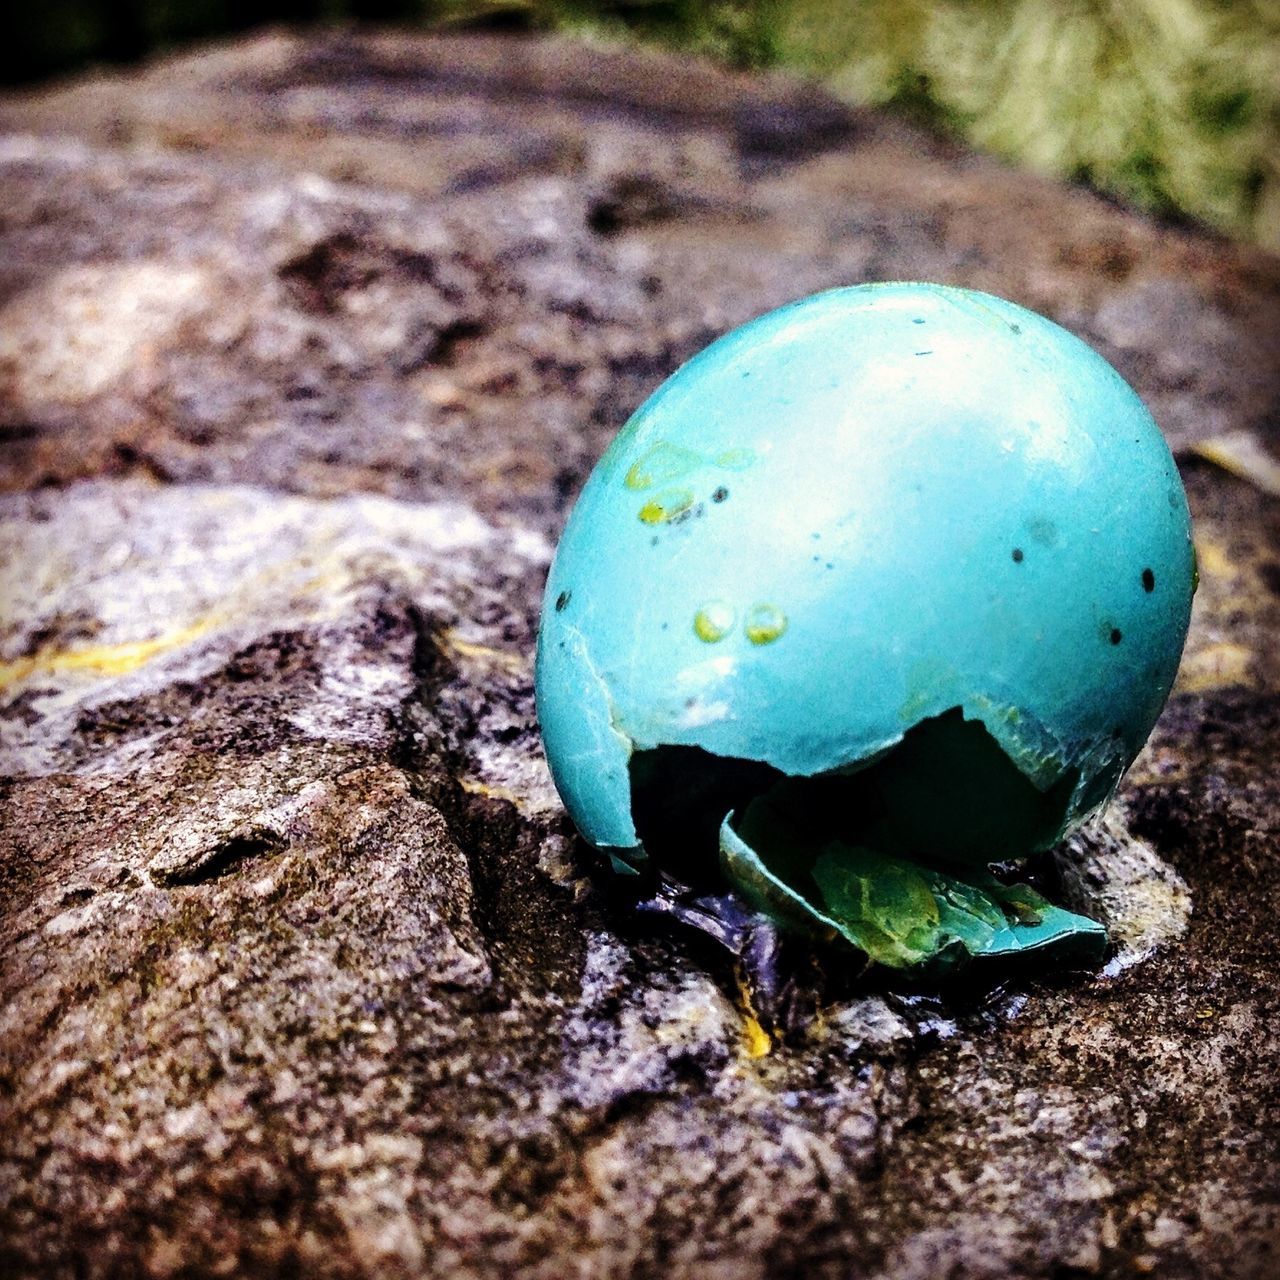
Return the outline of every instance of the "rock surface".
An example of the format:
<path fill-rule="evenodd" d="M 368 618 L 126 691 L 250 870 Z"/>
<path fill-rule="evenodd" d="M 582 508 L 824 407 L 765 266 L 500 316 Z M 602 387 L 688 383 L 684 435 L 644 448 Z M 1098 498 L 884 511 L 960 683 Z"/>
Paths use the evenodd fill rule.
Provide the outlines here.
<path fill-rule="evenodd" d="M 746 79 L 657 55 L 503 37 L 275 36 L 0 102 L 0 1272 L 17 1276 L 850 1277 L 1274 1276 L 1280 1268 L 1280 924 L 1280 502 L 1196 457 L 1205 441 L 1244 432 L 1275 450 L 1280 263 L 1001 166 L 783 80 Z M 726 327 L 812 289 L 877 278 L 931 278 L 988 289 L 1048 313 L 1095 343 L 1138 386 L 1185 462 L 1203 577 L 1181 682 L 1110 823 L 1063 855 L 1064 881 L 1119 924 L 1120 955 L 1104 972 L 930 994 L 861 979 L 786 1037 L 761 1028 L 726 957 L 610 901 L 563 817 L 538 750 L 529 667 L 542 578 L 571 495 L 631 408 L 684 358 Z"/>

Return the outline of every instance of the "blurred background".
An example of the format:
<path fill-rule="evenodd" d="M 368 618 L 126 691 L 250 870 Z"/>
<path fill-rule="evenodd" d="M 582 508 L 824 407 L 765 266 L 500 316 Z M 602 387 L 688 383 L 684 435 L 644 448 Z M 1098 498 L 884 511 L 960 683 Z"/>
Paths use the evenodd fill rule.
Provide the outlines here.
<path fill-rule="evenodd" d="M 325 0 L 46 0 L 11 21 L 0 73 L 9 84 L 67 74 L 92 63 L 127 63 L 195 41 L 268 24 L 396 24 L 439 30 L 480 27 L 571 31 L 604 42 L 648 41 L 697 52 L 741 69 L 784 68 L 817 78 L 850 103 L 888 105 L 1038 172 L 1084 182 L 1161 215 L 1198 221 L 1236 238 L 1280 252 L 1280 0 L 707 0 Z"/>

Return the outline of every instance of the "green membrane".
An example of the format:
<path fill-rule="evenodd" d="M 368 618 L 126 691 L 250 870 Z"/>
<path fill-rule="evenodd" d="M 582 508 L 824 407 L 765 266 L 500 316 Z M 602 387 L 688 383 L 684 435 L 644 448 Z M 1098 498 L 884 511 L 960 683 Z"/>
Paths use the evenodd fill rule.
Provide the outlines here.
<path fill-rule="evenodd" d="M 750 845 L 736 829 L 732 812 L 720 827 L 721 864 L 727 877 L 756 907 L 782 925 L 827 939 L 842 937 L 874 961 L 891 968 L 945 970 L 976 960 L 1051 953 L 1056 961 L 1089 965 L 1101 961 L 1107 944 L 1106 930 L 1097 922 L 1054 905 L 1026 885 L 1005 885 L 984 870 L 950 868 L 945 872 L 904 858 L 832 839 L 818 849 L 788 837 L 766 818 L 745 824 L 753 841 Z"/>

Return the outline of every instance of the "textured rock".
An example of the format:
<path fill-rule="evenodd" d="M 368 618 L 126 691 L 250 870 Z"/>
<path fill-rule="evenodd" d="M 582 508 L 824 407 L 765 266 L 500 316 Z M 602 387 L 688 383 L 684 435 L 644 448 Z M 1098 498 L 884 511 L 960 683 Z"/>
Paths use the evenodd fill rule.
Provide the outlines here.
<path fill-rule="evenodd" d="M 1280 509 L 1275 498 L 1196 459 L 1189 447 L 1237 431 L 1275 447 L 1280 268 L 1273 260 L 1030 177 L 782 81 L 748 80 L 667 58 L 539 41 L 275 36 L 0 103 L 0 1028 L 0 1270 L 13 1275 L 626 1276 L 1273 1276 L 1280 1228 L 1277 951 L 1280 907 Z M 1067 891 L 1107 914 L 1122 949 L 1104 972 L 924 993 L 856 977 L 805 989 L 820 1008 L 772 1038 L 760 1024 L 730 959 L 703 940 L 614 903 L 564 821 L 537 747 L 529 667 L 541 581 L 565 507 L 606 440 L 650 387 L 718 331 L 772 305 L 833 283 L 920 276 L 991 289 L 1048 313 L 1092 340 L 1132 378 L 1185 458 L 1203 577 L 1180 687 L 1106 826 L 1077 839 L 1061 860 Z"/>

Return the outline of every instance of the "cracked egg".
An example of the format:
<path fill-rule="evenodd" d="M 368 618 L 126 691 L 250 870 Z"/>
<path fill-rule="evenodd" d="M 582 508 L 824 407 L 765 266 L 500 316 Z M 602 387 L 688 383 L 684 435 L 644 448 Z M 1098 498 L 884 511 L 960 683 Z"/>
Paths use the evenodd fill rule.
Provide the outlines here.
<path fill-rule="evenodd" d="M 783 927 L 850 943 L 875 961 L 902 969 L 1034 951 L 1086 963 L 1102 956 L 1105 930 L 1017 881 L 1018 868 L 1104 805 L 1150 732 L 1172 685 L 1188 626 L 1195 571 L 1186 498 L 1167 445 L 1139 398 L 1106 361 L 1055 323 L 992 295 L 929 284 L 887 284 L 831 290 L 762 316 L 719 339 L 666 380 L 625 426 L 590 476 L 567 523 L 549 577 L 538 645 L 537 700 L 545 747 L 556 786 L 581 834 L 626 874 L 656 866 L 685 886 L 729 886 Z"/>

